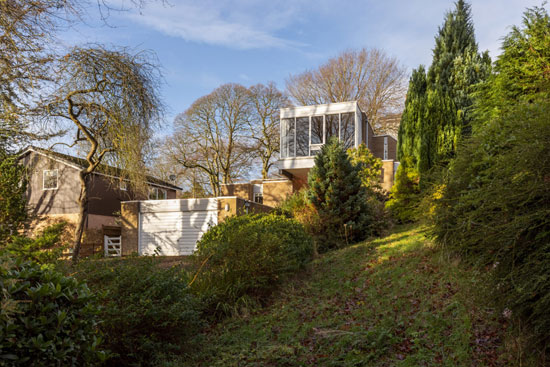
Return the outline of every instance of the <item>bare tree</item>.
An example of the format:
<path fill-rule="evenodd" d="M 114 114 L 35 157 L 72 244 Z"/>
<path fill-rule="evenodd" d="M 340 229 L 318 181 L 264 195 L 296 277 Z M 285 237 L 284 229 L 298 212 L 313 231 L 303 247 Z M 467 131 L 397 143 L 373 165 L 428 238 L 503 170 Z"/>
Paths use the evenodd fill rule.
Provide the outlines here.
<path fill-rule="evenodd" d="M 144 147 L 151 136 L 154 126 L 161 119 L 162 105 L 158 98 L 158 90 L 160 75 L 156 66 L 151 61 L 151 55 L 147 53 L 132 55 L 123 49 L 109 50 L 98 46 L 87 48 L 75 48 L 60 59 L 59 69 L 55 71 L 61 76 L 60 86 L 55 92 L 48 106 L 49 115 L 55 119 L 62 118 L 68 122 L 74 132 L 73 146 L 77 144 L 87 149 L 86 160 L 87 166 L 80 171 L 81 191 L 79 201 L 79 219 L 75 235 L 73 257 L 74 263 L 78 260 L 85 221 L 88 213 L 88 182 L 90 175 L 106 162 L 117 165 L 119 175 L 124 175 L 130 179 L 135 190 L 145 190 L 144 178 L 145 166 L 143 159 Z"/>
<path fill-rule="evenodd" d="M 406 91 L 406 71 L 395 58 L 389 56 L 379 48 L 344 51 L 315 70 L 307 71 L 301 74 L 290 77 L 287 81 L 287 91 L 294 103 L 302 105 L 318 104 L 349 101 L 357 100 L 373 126 L 379 130 L 377 126 L 380 118 L 386 114 L 400 112 L 402 108 Z"/>
<path fill-rule="evenodd" d="M 279 130 L 279 114 L 280 108 L 290 105 L 288 97 L 278 90 L 272 81 L 266 85 L 258 84 L 249 88 L 250 94 L 250 107 L 251 115 L 249 121 L 249 132 L 250 136 L 253 141 L 252 152 L 260 158 L 262 166 L 262 178 L 267 178 L 270 170 L 274 163 L 275 154 L 280 151 Z"/>
<path fill-rule="evenodd" d="M 240 84 L 226 84 L 219 87 L 211 93 L 196 100 L 185 113 L 178 115 L 175 120 L 176 132 L 169 140 L 170 154 L 174 162 L 188 169 L 197 169 L 207 175 L 213 195 L 220 195 L 220 183 L 229 183 L 246 172 L 250 158 L 250 152 L 247 129 L 249 116 L 249 91 Z"/>

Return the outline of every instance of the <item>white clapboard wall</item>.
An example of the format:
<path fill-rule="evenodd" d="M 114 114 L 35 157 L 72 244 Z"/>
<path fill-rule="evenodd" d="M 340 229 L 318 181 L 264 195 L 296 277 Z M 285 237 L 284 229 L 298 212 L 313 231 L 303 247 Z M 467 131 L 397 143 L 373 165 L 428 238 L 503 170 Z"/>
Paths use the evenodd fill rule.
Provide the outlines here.
<path fill-rule="evenodd" d="M 204 233 L 212 226 L 217 225 L 217 213 L 218 205 L 215 197 L 205 199 L 148 200 L 140 202 L 139 235 L 139 255 L 151 255 L 155 254 L 167 256 L 174 256 L 189 255 L 193 253 L 197 242 Z"/>

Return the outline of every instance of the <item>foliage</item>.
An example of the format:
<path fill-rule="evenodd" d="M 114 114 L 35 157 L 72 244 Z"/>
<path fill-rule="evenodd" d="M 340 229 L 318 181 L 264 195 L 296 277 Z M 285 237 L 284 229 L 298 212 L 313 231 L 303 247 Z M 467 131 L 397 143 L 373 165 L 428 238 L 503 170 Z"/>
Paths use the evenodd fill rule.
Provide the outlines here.
<path fill-rule="evenodd" d="M 33 238 L 22 236 L 16 236 L 12 237 L 4 249 L 11 254 L 17 257 L 40 264 L 50 264 L 55 262 L 61 257 L 63 252 L 66 247 L 60 243 L 61 238 L 67 222 L 63 222 L 46 227 L 37 237 Z"/>
<path fill-rule="evenodd" d="M 26 202 L 25 194 L 27 186 L 27 182 L 25 178 L 25 170 L 23 166 L 18 164 L 17 157 L 6 154 L 0 147 L 0 244 L 4 244 L 9 236 L 14 235 L 21 229 L 27 219 Z"/>
<path fill-rule="evenodd" d="M 530 104 L 517 106 L 515 110 L 487 123 L 466 146 L 461 149 L 450 167 L 441 198 L 435 201 L 434 234 L 439 244 L 452 251 L 460 253 L 471 262 L 492 267 L 494 294 L 503 307 L 507 307 L 530 327 L 534 335 L 533 341 L 540 345 L 549 344 L 548 332 L 550 320 L 548 312 L 550 308 L 550 270 L 548 263 L 550 256 L 550 105 L 546 103 L 542 105 Z"/>
<path fill-rule="evenodd" d="M 193 338 L 203 325 L 198 302 L 190 293 L 187 285 L 189 280 L 180 268 L 161 268 L 154 258 L 131 258 L 122 260 L 86 260 L 79 263 L 74 270 L 76 277 L 86 281 L 92 290 L 100 296 L 103 305 L 101 331 L 108 336 L 105 341 L 106 347 L 116 355 L 108 361 L 111 366 L 150 364 L 153 354 L 161 351 L 167 354 L 184 352 Z"/>
<path fill-rule="evenodd" d="M 88 177 L 102 164 L 111 163 L 116 171 L 113 175 L 128 178 L 135 192 L 147 192 L 144 156 L 154 129 L 160 121 L 162 113 L 162 104 L 159 99 L 158 92 L 160 76 L 158 68 L 154 65 L 151 54 L 144 52 L 134 55 L 129 53 L 124 49 L 109 49 L 99 46 L 92 47 L 75 47 L 58 60 L 59 87 L 53 92 L 46 107 L 53 124 L 61 119 L 70 126 L 69 130 L 74 131 L 74 137 L 71 147 L 78 144 L 85 151 L 86 164 L 79 172 L 80 185 L 79 206 L 79 219 L 75 234 L 73 261 L 78 260 L 85 223 L 87 216 L 89 196 Z"/>
<path fill-rule="evenodd" d="M 0 356 L 0 366 L 88 366 L 100 364 L 108 355 L 100 349 L 102 340 L 98 332 L 99 312 L 96 298 L 85 284 L 47 268 L 18 259 L 2 256 L 0 260 L 0 279 L 2 291 L 2 308 L 0 314 L 0 343 L 2 352 Z"/>
<path fill-rule="evenodd" d="M 315 158 L 315 166 L 309 171 L 308 182 L 309 189 L 307 195 L 308 200 L 316 210 L 319 216 L 319 223 L 322 227 L 317 245 L 320 252 L 322 252 L 364 239 L 376 231 L 373 227 L 374 211 L 369 202 L 369 196 L 362 184 L 358 170 L 351 162 L 343 146 L 337 139 L 333 138 L 322 147 L 321 151 Z"/>
<path fill-rule="evenodd" d="M 533 103 L 541 101 L 547 101 L 550 97 L 550 75 L 547 71 L 550 67 L 550 37 L 548 33 L 550 26 L 550 17 L 545 7 L 534 7 L 525 11 L 523 18 L 523 27 L 514 26 L 511 31 L 503 40 L 502 51 L 495 63 L 493 74 L 482 86 L 476 97 L 475 109 L 477 120 L 477 125 L 482 125 L 487 121 L 515 108 L 518 103 Z"/>
<path fill-rule="evenodd" d="M 298 105 L 310 105 L 351 101 L 358 101 L 361 108 L 366 114 L 369 122 L 379 132 L 386 132 L 395 128 L 392 126 L 383 126 L 389 121 L 382 118 L 401 108 L 404 91 L 404 84 L 406 71 L 395 58 L 387 55 L 383 50 L 374 48 L 368 49 L 363 48 L 359 50 L 347 50 L 330 59 L 316 69 L 307 71 L 290 77 L 286 84 L 287 91 L 293 102 Z"/>
<path fill-rule="evenodd" d="M 416 169 L 410 167 L 415 165 L 411 164 L 412 159 L 408 157 L 404 157 L 404 158 L 399 166 L 395 176 L 395 181 L 390 194 L 390 198 L 385 207 L 390 211 L 391 215 L 401 223 L 413 222 L 417 217 L 417 207 L 421 198 L 419 184 L 419 175 Z"/>
<path fill-rule="evenodd" d="M 351 164 L 356 168 L 363 187 L 368 191 L 372 193 L 382 190 L 379 184 L 382 168 L 382 163 L 381 159 L 375 157 L 366 146 L 363 142 L 356 148 L 352 148 L 348 149 L 347 153 L 350 159 Z"/>
<path fill-rule="evenodd" d="M 312 240 L 301 225 L 294 220 L 279 215 L 272 214 L 268 215 L 247 215 L 231 217 L 206 232 L 197 245 L 196 261 L 202 265 L 191 288 L 201 297 L 208 315 L 217 316 L 249 308 L 259 301 L 264 301 L 267 297 L 285 277 L 303 267 L 311 260 L 313 251 Z"/>
<path fill-rule="evenodd" d="M 184 359 L 166 362 L 165 367 L 238 366 L 244 367 L 261 366 L 462 366 L 508 366 L 515 365 L 500 346 L 506 335 L 506 324 L 497 313 L 492 312 L 490 300 L 484 295 L 487 287 L 485 274 L 459 265 L 454 261 L 450 261 L 424 237 L 424 230 L 416 226 L 397 227 L 392 235 L 325 254 L 312 262 L 311 271 L 285 284 L 272 304 L 260 312 L 245 317 L 229 318 L 208 330 L 202 348 Z"/>
<path fill-rule="evenodd" d="M 425 174 L 438 164 L 446 164 L 453 156 L 462 137 L 469 134 L 472 119 L 471 110 L 475 85 L 486 79 L 490 71 L 490 60 L 487 53 L 479 54 L 475 38 L 470 6 L 464 0 L 458 0 L 454 10 L 446 14 L 445 20 L 436 37 L 432 63 L 426 76 L 423 65 L 413 71 L 409 85 L 405 111 L 402 117 L 399 136 L 398 149 L 399 160 L 407 156 L 412 160 L 409 167 L 419 172 L 422 184 Z"/>

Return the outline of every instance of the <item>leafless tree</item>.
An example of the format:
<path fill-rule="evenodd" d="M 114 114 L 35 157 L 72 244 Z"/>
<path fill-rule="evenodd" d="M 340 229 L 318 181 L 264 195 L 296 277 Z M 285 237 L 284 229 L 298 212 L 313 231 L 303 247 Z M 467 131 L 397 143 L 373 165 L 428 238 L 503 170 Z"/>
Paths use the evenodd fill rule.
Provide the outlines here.
<path fill-rule="evenodd" d="M 129 178 L 136 191 L 145 191 L 145 180 L 144 147 L 151 136 L 155 124 L 159 122 L 162 112 L 162 105 L 158 97 L 160 74 L 149 53 L 130 54 L 125 49 L 109 50 L 99 46 L 85 48 L 74 48 L 59 60 L 59 68 L 55 71 L 61 78 L 60 85 L 51 98 L 48 107 L 49 115 L 55 120 L 63 119 L 68 122 L 74 132 L 74 138 L 72 146 L 77 145 L 87 148 L 86 158 L 87 166 L 80 171 L 81 191 L 79 201 L 79 218 L 74 241 L 73 262 L 78 260 L 85 221 L 88 213 L 88 182 L 91 174 L 107 162 L 113 164 L 120 170 L 116 172 Z"/>
<path fill-rule="evenodd" d="M 249 91 L 240 84 L 224 84 L 216 89 L 211 93 L 196 100 L 185 113 L 178 115 L 175 120 L 176 132 L 169 140 L 170 154 L 174 162 L 188 169 L 197 169 L 207 175 L 213 195 L 220 195 L 220 183 L 229 183 L 246 172 L 250 158 L 250 150 L 247 131 L 249 115 Z"/>
<path fill-rule="evenodd" d="M 253 142 L 252 149 L 253 154 L 260 158 L 262 166 L 262 178 L 267 178 L 270 170 L 274 163 L 275 154 L 279 152 L 280 148 L 279 133 L 279 114 L 280 108 L 290 105 L 288 97 L 281 92 L 276 87 L 272 82 L 266 85 L 258 84 L 249 88 L 250 94 L 250 110 L 251 114 L 248 120 L 249 124 L 249 133 Z"/>
<path fill-rule="evenodd" d="M 318 104 L 349 101 L 357 100 L 374 128 L 380 132 L 379 119 L 386 114 L 402 111 L 406 89 L 406 71 L 395 58 L 389 56 L 381 49 L 371 48 L 373 49 L 350 50 L 341 53 L 316 69 L 289 77 L 286 85 L 288 93 L 294 103 L 302 105 Z"/>

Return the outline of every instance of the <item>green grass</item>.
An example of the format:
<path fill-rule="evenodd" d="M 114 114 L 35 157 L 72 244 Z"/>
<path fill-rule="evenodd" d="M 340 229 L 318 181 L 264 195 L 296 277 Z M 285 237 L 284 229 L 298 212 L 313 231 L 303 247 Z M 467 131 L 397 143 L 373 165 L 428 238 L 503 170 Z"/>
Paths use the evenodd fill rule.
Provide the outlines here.
<path fill-rule="evenodd" d="M 273 298 L 272 303 L 259 312 L 232 317 L 205 331 L 200 350 L 177 361 L 164 362 L 164 366 L 487 366 L 511 365 L 503 350 L 507 324 L 484 300 L 484 274 L 463 268 L 460 264 L 444 257 L 425 237 L 422 229 L 414 226 L 397 227 L 392 235 L 384 238 L 362 243 L 324 255 L 315 261 L 308 270 L 286 284 Z"/>

